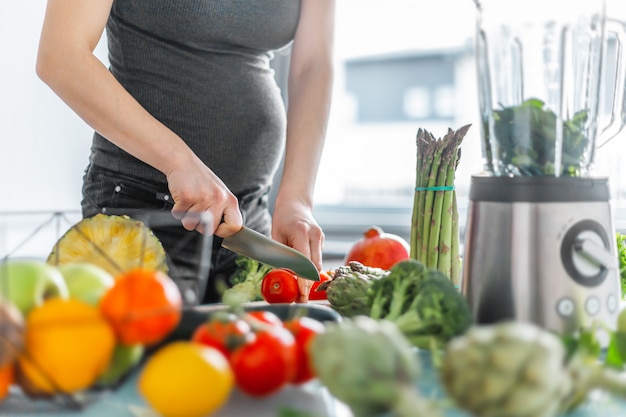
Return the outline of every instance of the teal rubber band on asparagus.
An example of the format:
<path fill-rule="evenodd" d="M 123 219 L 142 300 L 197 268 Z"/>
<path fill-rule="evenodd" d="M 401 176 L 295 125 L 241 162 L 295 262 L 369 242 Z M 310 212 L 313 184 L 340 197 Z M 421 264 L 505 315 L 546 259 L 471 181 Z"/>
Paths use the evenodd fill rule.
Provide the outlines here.
<path fill-rule="evenodd" d="M 416 186 L 415 191 L 449 191 L 454 190 L 455 186 L 435 186 L 433 187 L 417 187 Z"/>

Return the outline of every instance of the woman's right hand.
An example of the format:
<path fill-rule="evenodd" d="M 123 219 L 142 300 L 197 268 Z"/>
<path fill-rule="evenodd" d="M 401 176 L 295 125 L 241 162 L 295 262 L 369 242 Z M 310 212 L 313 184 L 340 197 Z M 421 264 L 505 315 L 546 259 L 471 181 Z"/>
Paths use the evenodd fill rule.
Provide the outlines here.
<path fill-rule="evenodd" d="M 219 177 L 205 165 L 194 155 L 191 162 L 177 165 L 166 174 L 170 193 L 175 203 L 172 209 L 172 213 L 175 218 L 180 219 L 184 227 L 189 230 L 197 230 L 202 233 L 207 233 L 201 218 L 202 213 L 209 213 L 213 224 L 213 230 L 209 231 L 220 237 L 227 237 L 242 229 L 243 221 L 237 199 Z"/>

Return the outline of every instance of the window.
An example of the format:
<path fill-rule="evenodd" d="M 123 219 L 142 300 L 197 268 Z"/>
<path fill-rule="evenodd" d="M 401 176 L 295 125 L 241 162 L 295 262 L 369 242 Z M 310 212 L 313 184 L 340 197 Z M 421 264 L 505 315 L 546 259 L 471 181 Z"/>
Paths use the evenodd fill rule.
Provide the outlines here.
<path fill-rule="evenodd" d="M 421 87 L 411 87 L 404 91 L 403 111 L 407 118 L 414 119 L 425 119 L 431 114 L 431 101 L 428 89 Z"/>
<path fill-rule="evenodd" d="M 480 169 L 480 148 L 476 118 L 478 114 L 472 61 L 473 3 L 448 0 L 427 4 L 410 0 L 344 0 L 337 2 L 336 43 L 336 80 L 326 145 L 316 186 L 316 217 L 324 229 L 326 236 L 325 251 L 330 254 L 340 254 L 372 224 L 380 225 L 383 230 L 409 238 L 415 181 L 416 147 L 415 138 L 418 128 L 427 129 L 437 136 L 443 136 L 449 128 L 457 128 L 467 123 L 473 123 L 471 148 L 464 168 L 467 173 Z M 448 13 L 452 7 L 458 12 Z"/>
<path fill-rule="evenodd" d="M 339 255 L 373 223 L 388 231 L 409 238 L 415 179 L 416 150 L 415 135 L 420 127 L 441 138 L 449 128 L 456 129 L 468 123 L 473 124 L 463 142 L 462 155 L 456 177 L 461 227 L 464 227 L 470 176 L 482 170 L 477 83 L 474 52 L 475 7 L 472 1 L 444 0 L 426 3 L 413 0 L 344 0 L 337 2 L 336 79 L 326 145 L 316 186 L 316 217 L 326 232 L 326 252 Z M 616 228 L 626 230 L 626 165 L 618 161 L 626 149 L 626 132 L 608 145 L 618 151 L 599 151 L 596 158 L 596 175 L 609 175 L 615 202 Z"/>
<path fill-rule="evenodd" d="M 386 123 L 419 120 L 451 120 L 453 115 L 449 112 L 442 114 L 435 109 L 437 95 L 442 91 L 451 90 L 454 84 L 454 73 L 457 51 L 442 50 L 430 53 L 423 53 L 416 51 L 383 55 L 378 54 L 362 58 L 345 60 L 345 90 L 356 98 L 358 109 L 356 123 Z"/>

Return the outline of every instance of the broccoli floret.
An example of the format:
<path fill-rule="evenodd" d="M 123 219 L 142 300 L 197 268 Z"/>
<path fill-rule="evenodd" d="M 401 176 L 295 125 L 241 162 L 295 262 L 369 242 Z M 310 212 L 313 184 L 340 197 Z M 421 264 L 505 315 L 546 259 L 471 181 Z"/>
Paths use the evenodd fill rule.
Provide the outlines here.
<path fill-rule="evenodd" d="M 621 234 L 620 232 L 616 232 L 617 250 L 618 254 L 619 266 L 621 285 L 622 298 L 626 299 L 626 235 Z"/>
<path fill-rule="evenodd" d="M 424 273 L 427 269 L 423 263 L 414 259 L 407 259 L 399 262 L 392 266 L 390 270 L 390 275 L 401 276 L 410 276 L 418 278 Z"/>
<path fill-rule="evenodd" d="M 229 280 L 232 287 L 225 289 L 222 294 L 222 301 L 227 304 L 238 305 L 246 302 L 263 300 L 261 292 L 261 283 L 264 277 L 272 268 L 272 267 L 242 255 L 238 255 L 235 262 L 238 267 Z"/>
<path fill-rule="evenodd" d="M 234 273 L 230 276 L 229 281 L 232 286 L 246 281 L 251 281 L 262 280 L 263 276 L 273 268 L 248 257 L 241 255 L 237 255 L 235 262 L 237 268 Z"/>
<path fill-rule="evenodd" d="M 399 328 L 414 345 L 421 348 L 442 347 L 452 338 L 465 332 L 473 322 L 471 310 L 465 298 L 457 290 L 447 276 L 435 270 L 429 270 L 417 288 L 417 294 L 408 308 L 398 316 L 388 316 L 387 318 L 394 322 Z"/>
<path fill-rule="evenodd" d="M 423 274 L 427 270 L 421 262 L 411 259 L 398 262 L 390 269 L 387 277 L 374 283 L 369 294 L 371 309 L 370 315 L 375 318 L 381 318 L 385 316 L 397 317 L 402 312 L 406 310 L 414 298 L 417 294 L 417 286 L 422 280 Z"/>
<path fill-rule="evenodd" d="M 451 338 L 464 332 L 473 322 L 471 311 L 465 298 L 458 291 L 448 277 L 438 270 L 426 268 L 422 263 L 414 260 L 407 260 L 399 263 L 392 267 L 388 276 L 372 284 L 370 295 L 371 310 L 370 315 L 374 318 L 387 320 L 396 324 L 399 328 L 416 347 L 429 348 L 433 346 L 441 346 Z"/>

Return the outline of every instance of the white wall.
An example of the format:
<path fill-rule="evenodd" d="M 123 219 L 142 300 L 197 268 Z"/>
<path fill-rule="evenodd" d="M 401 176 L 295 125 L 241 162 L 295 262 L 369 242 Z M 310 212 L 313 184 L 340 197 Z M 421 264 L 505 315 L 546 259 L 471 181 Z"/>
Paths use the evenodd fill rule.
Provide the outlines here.
<path fill-rule="evenodd" d="M 0 4 L 0 211 L 78 210 L 83 170 L 87 163 L 92 130 L 61 101 L 35 74 L 35 61 L 39 35 L 47 0 L 2 0 Z M 469 0 L 440 0 L 435 3 L 418 0 L 339 0 L 336 54 L 343 57 L 379 52 L 456 45 L 464 41 L 474 26 L 473 3 Z M 321 199 L 332 197 L 331 186 L 325 186 L 324 174 L 331 171 L 333 157 L 341 154 L 329 140 L 323 160 L 318 189 L 330 193 Z M 465 152 L 462 159 L 463 168 L 469 173 L 475 168 L 467 162 L 478 160 L 479 147 L 475 145 L 478 125 L 472 127 L 471 132 L 475 152 Z M 338 95 L 333 103 L 334 113 L 331 122 L 331 129 L 338 114 L 350 113 L 350 105 Z M 613 166 L 603 162 L 603 157 L 623 152 L 600 152 L 598 159 L 600 167 Z M 106 63 L 105 48 L 102 41 L 95 53 Z M 472 114 L 463 113 L 463 121 L 474 121 L 476 116 L 471 105 Z M 610 173 L 613 178 L 621 178 L 623 187 L 624 170 Z M 474 91 L 467 100 L 475 102 Z M 473 85 L 473 76 L 465 82 Z M 414 137 L 413 129 L 406 135 Z M 619 142 L 623 145 L 626 138 L 621 138 Z"/>
<path fill-rule="evenodd" d="M 83 170 L 87 163 L 92 130 L 67 107 L 35 74 L 35 63 L 39 36 L 45 10 L 46 0 L 0 1 L 0 213 L 9 211 L 78 210 L 80 206 L 80 191 Z M 104 48 L 99 46 L 97 54 L 101 56 Z"/>
<path fill-rule="evenodd" d="M 35 74 L 35 62 L 39 36 L 45 10 L 46 0 L 0 0 L 0 213 L 8 211 L 34 211 L 79 210 L 80 192 L 83 170 L 87 163 L 92 130 L 61 101 Z M 426 45 L 436 47 L 441 42 L 449 46 L 451 35 L 456 41 L 464 36 L 463 31 L 443 31 L 447 36 L 424 36 L 425 26 L 436 31 L 438 19 L 423 19 L 426 2 L 414 0 L 342 0 L 338 5 L 337 52 L 344 56 L 361 54 L 365 52 L 411 49 Z M 466 12 L 474 7 L 469 0 L 440 0 L 445 4 L 464 4 Z M 106 51 L 102 41 L 95 53 L 106 63 Z M 429 7 L 430 13 L 443 12 L 446 7 Z M 468 25 L 473 25 L 470 15 L 460 20 Z"/>

